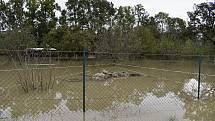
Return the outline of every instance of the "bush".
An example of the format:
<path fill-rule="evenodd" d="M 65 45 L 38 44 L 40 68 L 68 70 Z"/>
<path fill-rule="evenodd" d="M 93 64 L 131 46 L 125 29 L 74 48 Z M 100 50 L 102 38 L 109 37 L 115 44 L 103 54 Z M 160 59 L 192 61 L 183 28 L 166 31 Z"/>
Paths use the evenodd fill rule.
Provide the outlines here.
<path fill-rule="evenodd" d="M 16 50 L 23 50 L 27 48 L 36 47 L 36 42 L 34 37 L 31 33 L 29 28 L 26 28 L 22 29 L 17 29 L 9 30 L 3 34 L 2 35 L 0 42 L 2 43 L 0 44 L 5 46 L 1 46 L 1 49 Z"/>

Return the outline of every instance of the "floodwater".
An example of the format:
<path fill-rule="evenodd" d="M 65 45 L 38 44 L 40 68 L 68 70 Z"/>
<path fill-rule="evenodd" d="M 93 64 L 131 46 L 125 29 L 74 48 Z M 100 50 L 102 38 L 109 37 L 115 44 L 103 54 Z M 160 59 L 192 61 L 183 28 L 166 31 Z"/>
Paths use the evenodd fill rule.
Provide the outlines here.
<path fill-rule="evenodd" d="M 83 113 L 83 96 L 82 71 L 82 67 L 77 66 L 77 63 L 68 63 L 60 65 L 61 69 L 57 67 L 38 70 L 38 72 L 42 73 L 46 81 L 49 77 L 49 71 L 55 76 L 53 89 L 24 92 L 17 84 L 19 70 L 7 70 L 4 64 L 3 70 L 0 73 L 0 120 L 7 121 L 80 121 L 211 121 L 215 119 L 215 93 L 215 64 L 207 61 L 202 64 L 202 81 L 200 94 L 200 98 L 198 101 L 197 96 L 196 85 L 198 77 L 198 64 L 194 61 L 175 61 L 153 60 L 145 60 L 142 61 L 116 62 L 118 63 L 110 66 L 110 62 L 105 62 L 101 63 L 97 62 L 97 66 L 91 66 L 87 67 L 86 96 L 86 114 Z M 118 72 L 140 73 L 143 75 L 139 77 L 113 78 L 101 81 L 96 81 L 91 78 L 94 74 L 104 71 L 103 70 Z M 89 65 L 93 64 L 95 62 L 89 62 Z M 106 65 L 99 65 L 101 64 L 108 64 Z"/>

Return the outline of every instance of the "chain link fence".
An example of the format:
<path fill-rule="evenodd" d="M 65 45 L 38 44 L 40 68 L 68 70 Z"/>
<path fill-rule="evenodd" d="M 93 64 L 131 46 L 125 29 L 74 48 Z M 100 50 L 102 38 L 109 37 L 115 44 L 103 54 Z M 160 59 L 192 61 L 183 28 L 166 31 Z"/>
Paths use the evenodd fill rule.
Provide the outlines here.
<path fill-rule="evenodd" d="M 122 53 L 85 52 L 46 50 L 39 50 L 32 49 L 23 51 L 0 51 L 0 116 L 1 120 L 6 121 L 66 121 L 116 121 L 184 121 L 213 120 L 213 112 L 215 112 L 214 102 L 215 98 L 214 94 L 215 88 L 215 56 L 209 55 L 185 55 L 163 54 Z"/>

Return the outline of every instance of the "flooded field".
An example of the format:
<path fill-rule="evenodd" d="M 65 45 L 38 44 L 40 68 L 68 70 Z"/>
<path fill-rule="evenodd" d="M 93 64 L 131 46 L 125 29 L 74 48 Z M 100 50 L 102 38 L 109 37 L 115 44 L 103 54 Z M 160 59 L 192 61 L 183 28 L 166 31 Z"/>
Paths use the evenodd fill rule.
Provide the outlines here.
<path fill-rule="evenodd" d="M 86 93 L 86 112 L 84 116 L 82 106 L 83 99 L 82 68 L 82 61 L 63 61 L 52 67 L 48 67 L 44 66 L 32 72 L 40 75 L 43 80 L 49 80 L 55 82 L 47 82 L 45 86 L 40 90 L 30 90 L 26 93 L 17 83 L 20 74 L 24 75 L 27 72 L 17 69 L 12 69 L 12 63 L 3 61 L 0 64 L 1 68 L 0 75 L 0 120 L 7 121 L 76 121 L 210 121 L 214 120 L 215 104 L 215 64 L 205 60 L 202 65 L 202 74 L 201 78 L 202 82 L 201 89 L 201 98 L 199 101 L 197 98 L 196 84 L 198 79 L 198 61 L 176 60 L 142 60 L 140 61 L 122 61 L 116 62 L 106 61 L 102 62 L 96 61 L 88 62 L 87 72 Z M 105 70 L 111 72 L 124 72 L 141 74 L 141 76 L 135 77 L 131 77 L 111 78 L 99 81 L 92 78 L 95 74 L 100 73 Z M 46 86 L 53 84 L 53 88 L 45 88 Z"/>

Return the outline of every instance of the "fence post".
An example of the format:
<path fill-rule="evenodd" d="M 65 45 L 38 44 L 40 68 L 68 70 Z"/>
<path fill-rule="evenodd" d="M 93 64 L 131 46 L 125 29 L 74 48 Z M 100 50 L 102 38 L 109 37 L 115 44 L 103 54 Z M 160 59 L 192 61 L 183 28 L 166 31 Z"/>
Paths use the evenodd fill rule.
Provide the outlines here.
<path fill-rule="evenodd" d="M 202 60 L 201 56 L 199 56 L 198 61 L 199 70 L 198 79 L 198 99 L 200 99 L 200 92 L 201 78 L 201 66 Z"/>
<path fill-rule="evenodd" d="M 85 109 L 86 105 L 86 100 L 85 99 L 86 95 L 85 91 L 86 91 L 85 87 L 86 83 L 86 68 L 87 58 L 86 52 L 87 54 L 87 52 L 84 48 L 83 53 L 83 110 L 84 114 L 86 111 L 86 107 Z"/>

